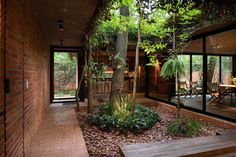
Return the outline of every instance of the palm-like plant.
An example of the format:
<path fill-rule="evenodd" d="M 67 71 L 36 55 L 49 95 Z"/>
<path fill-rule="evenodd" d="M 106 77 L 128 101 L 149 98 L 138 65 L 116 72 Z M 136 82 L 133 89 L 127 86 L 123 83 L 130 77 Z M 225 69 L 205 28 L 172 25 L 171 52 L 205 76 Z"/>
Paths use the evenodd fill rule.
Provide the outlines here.
<path fill-rule="evenodd" d="M 180 76 L 185 73 L 184 66 L 183 62 L 181 61 L 177 55 L 173 55 L 169 57 L 168 57 L 167 61 L 164 64 L 161 70 L 161 72 L 160 76 L 164 78 L 165 79 L 170 79 L 174 77 L 176 77 L 178 89 L 181 89 L 180 88 Z M 180 113 L 179 115 L 180 111 L 179 113 L 180 107 L 181 106 L 180 103 L 181 103 L 180 100 L 180 91 L 178 90 L 177 95 L 178 93 L 177 111 L 178 109 L 177 115 L 179 119 Z"/>
<path fill-rule="evenodd" d="M 176 56 L 169 56 L 167 60 L 163 65 L 160 76 L 164 78 L 165 79 L 170 79 L 178 75 L 179 73 L 180 75 L 185 73 L 184 66 L 183 62 Z"/>

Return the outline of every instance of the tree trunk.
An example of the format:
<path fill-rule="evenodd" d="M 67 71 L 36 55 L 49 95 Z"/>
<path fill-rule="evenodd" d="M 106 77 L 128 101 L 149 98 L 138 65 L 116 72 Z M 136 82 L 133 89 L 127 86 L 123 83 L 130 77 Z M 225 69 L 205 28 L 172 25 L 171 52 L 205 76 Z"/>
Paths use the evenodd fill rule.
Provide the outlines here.
<path fill-rule="evenodd" d="M 128 41 L 128 27 L 127 25 L 127 29 L 122 31 L 118 33 L 117 37 L 116 48 L 115 56 L 118 56 L 118 66 L 117 64 L 115 68 L 113 68 L 113 74 L 111 86 L 111 91 L 110 96 L 111 98 L 119 94 L 123 91 L 124 75 L 125 68 L 126 64 L 127 51 Z M 120 15 L 123 16 L 128 17 L 129 15 L 129 7 L 125 5 L 120 8 Z M 120 68 L 117 68 L 118 67 Z"/>
<path fill-rule="evenodd" d="M 76 92 L 76 111 L 79 111 L 79 100 L 80 102 L 79 97 L 79 93 L 83 79 L 84 79 L 84 76 L 86 72 L 87 68 L 87 50 L 85 50 L 84 59 L 84 65 L 82 73 L 78 83 L 78 86 Z"/>
<path fill-rule="evenodd" d="M 178 90 L 177 95 L 177 107 L 176 105 L 177 109 L 177 118 L 181 117 L 180 116 L 180 109 L 181 105 L 180 96 L 180 90 L 179 92 L 180 86 L 180 76 L 179 72 L 176 72 L 176 78 Z M 175 24 L 175 16 L 174 14 L 173 21 L 173 32 L 172 36 L 173 34 L 172 39 L 172 48 L 175 55 L 176 59 L 178 59 L 178 55 L 176 51 L 176 34 L 175 27 L 176 29 Z"/>
<path fill-rule="evenodd" d="M 208 74 L 207 81 L 211 83 L 214 75 L 214 73 L 216 66 L 217 60 L 215 56 L 211 56 L 209 60 L 208 69 Z"/>
<path fill-rule="evenodd" d="M 88 94 L 88 113 L 92 113 L 94 108 L 93 99 L 93 75 L 91 71 L 89 69 L 87 72 L 87 78 Z M 88 63 L 90 63 L 92 59 L 92 52 L 91 47 L 89 44 L 88 57 Z"/>
<path fill-rule="evenodd" d="M 178 89 L 177 98 L 178 96 L 177 101 L 178 99 L 177 106 L 177 117 L 179 120 L 180 116 L 180 109 L 181 105 L 180 98 L 180 90 L 179 92 L 180 86 L 180 77 L 178 71 L 177 73 L 177 77 L 176 75 L 177 79 L 176 77 Z"/>
<path fill-rule="evenodd" d="M 67 88 L 70 83 L 70 75 L 71 71 L 70 67 L 70 63 L 68 64 L 67 62 L 68 66 L 67 64 L 68 70 L 67 68 L 68 72 L 68 73 L 66 78 L 67 82 L 66 86 Z M 69 94 L 69 90 L 68 87 L 66 92 L 68 93 L 66 94 Z"/>
<path fill-rule="evenodd" d="M 135 106 L 136 95 L 137 85 L 138 70 L 139 62 L 139 48 L 141 41 L 141 17 L 139 17 L 138 26 L 138 39 L 136 47 L 135 61 L 135 65 L 134 78 L 133 93 L 132 103 L 133 107 L 132 108 L 134 112 Z"/>

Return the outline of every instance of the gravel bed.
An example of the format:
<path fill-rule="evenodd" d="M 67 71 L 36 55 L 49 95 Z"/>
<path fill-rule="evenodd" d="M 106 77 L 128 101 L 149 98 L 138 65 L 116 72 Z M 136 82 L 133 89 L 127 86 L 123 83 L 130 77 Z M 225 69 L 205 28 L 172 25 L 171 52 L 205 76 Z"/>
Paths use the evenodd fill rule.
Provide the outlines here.
<path fill-rule="evenodd" d="M 86 121 L 86 115 L 79 114 L 78 117 L 83 134 L 88 150 L 89 153 L 91 157 L 114 157 L 119 156 L 118 147 L 118 145 L 136 143 L 142 143 L 163 142 L 169 140 L 182 139 L 188 137 L 171 136 L 166 134 L 166 127 L 170 121 L 171 121 L 175 118 L 176 112 L 171 110 L 167 108 L 157 106 L 155 107 L 148 107 L 154 111 L 159 113 L 161 120 L 161 121 L 156 123 L 153 127 L 139 134 L 134 134 L 129 132 L 126 134 L 121 134 L 117 131 L 118 132 L 106 132 L 100 131 L 97 127 L 93 126 L 90 126 Z M 226 129 L 209 123 L 203 122 L 205 124 L 202 132 L 200 136 L 212 136 L 216 135 L 216 132 L 222 131 Z"/>

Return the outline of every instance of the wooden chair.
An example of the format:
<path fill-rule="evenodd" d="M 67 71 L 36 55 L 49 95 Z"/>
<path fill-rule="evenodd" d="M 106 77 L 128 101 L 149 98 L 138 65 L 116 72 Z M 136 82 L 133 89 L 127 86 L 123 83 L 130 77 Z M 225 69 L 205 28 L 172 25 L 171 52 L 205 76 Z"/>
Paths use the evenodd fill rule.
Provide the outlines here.
<path fill-rule="evenodd" d="M 209 105 L 216 102 L 219 103 L 220 102 L 219 95 L 220 95 L 219 90 L 219 85 L 216 83 L 208 83 L 208 87 L 207 88 L 208 92 L 210 95 L 211 96 L 209 100 L 209 102 L 210 100 Z"/>
<path fill-rule="evenodd" d="M 200 87 L 197 81 L 192 81 L 191 84 L 191 95 L 195 95 L 197 98 L 197 96 L 202 94 L 202 87 Z"/>
<path fill-rule="evenodd" d="M 209 102 L 210 100 L 209 105 L 213 103 L 222 103 L 222 102 L 225 97 L 225 96 L 230 95 L 231 91 L 228 89 L 223 90 L 221 89 L 220 91 L 219 84 L 217 83 L 208 83 L 208 91 L 211 97 L 209 100 Z"/>
<path fill-rule="evenodd" d="M 178 90 L 179 94 L 184 96 L 185 99 L 186 97 L 187 96 L 191 94 L 190 89 L 189 87 L 188 89 L 187 82 L 185 81 L 180 81 L 179 84 L 180 88 Z"/>

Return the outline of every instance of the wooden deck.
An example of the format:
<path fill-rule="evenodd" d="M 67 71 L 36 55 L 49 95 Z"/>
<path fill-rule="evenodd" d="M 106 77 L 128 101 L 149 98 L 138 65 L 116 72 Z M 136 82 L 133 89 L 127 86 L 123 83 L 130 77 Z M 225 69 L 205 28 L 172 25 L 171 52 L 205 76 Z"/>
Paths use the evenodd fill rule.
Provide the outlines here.
<path fill-rule="evenodd" d="M 206 137 L 194 138 L 179 140 L 169 141 L 162 143 L 139 144 L 136 144 L 120 146 L 120 156 L 123 157 L 175 157 L 179 156 L 184 157 L 206 157 L 219 156 L 229 154 L 236 152 L 236 133 L 235 131 L 230 133 L 229 132 L 221 135 L 215 136 Z"/>

